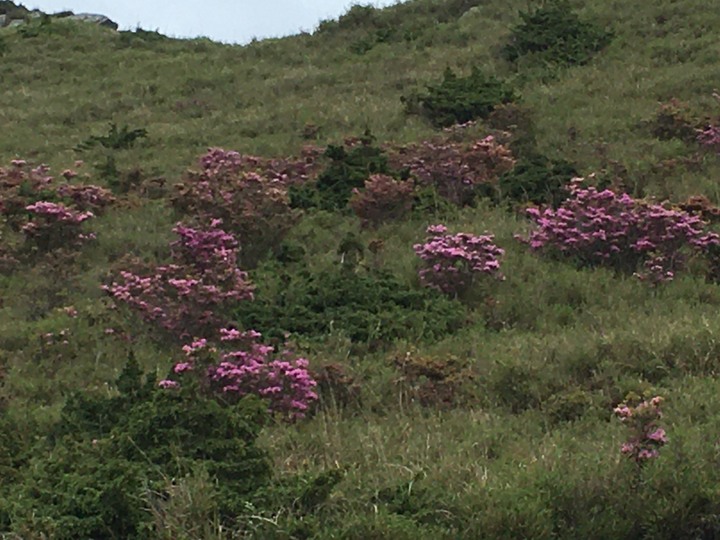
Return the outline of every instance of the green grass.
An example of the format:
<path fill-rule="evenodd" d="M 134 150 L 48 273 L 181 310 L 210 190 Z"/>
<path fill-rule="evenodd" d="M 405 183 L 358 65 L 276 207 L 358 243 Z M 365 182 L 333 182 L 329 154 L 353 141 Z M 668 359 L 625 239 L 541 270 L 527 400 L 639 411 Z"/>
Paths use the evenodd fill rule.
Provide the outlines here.
<path fill-rule="evenodd" d="M 692 538 L 720 531 L 716 433 L 720 419 L 717 388 L 720 365 L 720 288 L 693 272 L 658 290 L 605 270 L 581 270 L 531 255 L 513 236 L 527 230 L 526 220 L 482 204 L 445 220 L 453 230 L 494 234 L 507 253 L 502 269 L 507 278 L 468 299 L 469 324 L 441 342 L 420 344 L 401 339 L 381 351 L 334 333 L 323 342 L 299 342 L 312 362 L 340 364 L 361 386 L 361 402 L 346 409 L 332 407 L 296 425 L 268 425 L 261 436 L 280 476 L 342 468 L 346 473 L 313 524 L 316 538 Z M 586 65 L 549 73 L 531 65 L 510 66 L 498 54 L 526 1 L 464 3 L 417 0 L 378 11 L 374 17 L 326 22 L 319 32 L 231 47 L 204 40 L 141 40 L 84 24 L 56 20 L 36 37 L 24 38 L 14 29 L 0 30 L 6 48 L 0 67 L 0 165 L 18 156 L 60 171 L 81 158 L 94 182 L 93 166 L 106 156 L 104 149 L 73 150 L 81 141 L 107 133 L 108 123 L 146 129 L 149 137 L 113 154 L 122 171 L 139 166 L 147 177 L 164 177 L 171 186 L 209 145 L 267 156 L 296 154 L 307 143 L 323 145 L 370 129 L 380 142 L 413 142 L 436 133 L 430 124 L 404 113 L 400 97 L 440 81 L 446 66 L 468 75 L 474 66 L 518 85 L 521 106 L 532 111 L 539 151 L 571 161 L 585 174 L 619 164 L 628 187 L 677 201 L 701 193 L 720 203 L 718 156 L 704 155 L 698 168 L 682 167 L 664 176 L 651 169 L 662 160 L 690 156 L 696 149 L 681 142 L 656 140 L 648 126 L 661 102 L 677 96 L 699 116 L 717 116 L 720 106 L 710 95 L 720 86 L 720 11 L 702 0 L 573 0 L 579 15 L 615 32 L 611 44 Z M 132 349 L 144 368 L 165 373 L 177 356 L 137 322 L 109 309 L 98 286 L 128 253 L 150 261 L 166 260 L 171 227 L 179 219 L 164 202 L 132 195 L 97 221 L 99 243 L 85 250 L 60 280 L 49 263 L 0 277 L 0 414 L 27 422 L 37 437 L 56 419 L 66 394 L 78 389 L 106 392 Z M 364 244 L 382 238 L 384 247 L 374 260 L 368 253 L 362 265 L 378 264 L 409 286 L 417 286 L 414 245 L 434 218 L 423 216 L 365 231 L 351 215 L 317 212 L 306 215 L 289 236 L 307 250 L 299 266 L 318 273 L 338 263 L 337 247 L 347 234 L 356 234 Z M 635 484 L 633 468 L 618 453 L 625 433 L 611 410 L 629 392 L 650 388 L 668 399 L 664 420 L 671 441 Z M 420 406 L 414 387 L 394 365 L 394 359 L 407 353 L 434 358 L 459 357 L 473 376 L 461 382 L 463 402 L 451 409 Z M 248 517 L 247 535 L 258 538 L 292 538 L 289 515 Z M 389 39 L 358 55 L 355 44 L 389 25 L 415 32 L 415 40 Z M 555 406 L 574 391 L 583 396 L 583 408 L 578 418 L 564 419 Z M 41 335 L 68 329 L 72 337 L 68 348 L 44 347 Z M 397 487 L 410 493 L 404 507 L 378 494 Z M 131 344 L 105 333 L 105 329 L 122 327 L 138 336 Z M 319 127 L 317 140 L 302 138 L 307 123 Z M 58 309 L 73 305 L 81 315 L 72 320 Z M 200 492 L 212 481 L 199 475 Z M 188 496 L 175 521 L 194 501 Z"/>

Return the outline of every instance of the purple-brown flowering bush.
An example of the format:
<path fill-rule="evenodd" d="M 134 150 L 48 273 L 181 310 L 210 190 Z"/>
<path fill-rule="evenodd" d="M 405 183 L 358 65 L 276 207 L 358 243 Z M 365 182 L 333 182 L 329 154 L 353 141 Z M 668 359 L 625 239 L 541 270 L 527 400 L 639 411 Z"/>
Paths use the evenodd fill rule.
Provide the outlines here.
<path fill-rule="evenodd" d="M 175 364 L 172 377 L 159 382 L 160 386 L 167 389 L 173 389 L 181 386 L 183 377 L 192 376 L 201 378 L 200 382 L 228 398 L 240 398 L 246 395 L 256 395 L 268 401 L 269 411 L 290 420 L 301 419 L 318 396 L 315 391 L 316 382 L 309 372 L 307 359 L 298 357 L 288 350 L 277 353 L 274 347 L 260 342 L 261 334 L 252 330 L 244 332 L 229 328 L 220 328 L 220 345 L 214 346 L 205 339 L 198 339 L 183 347 L 186 357 L 184 361 Z"/>
<path fill-rule="evenodd" d="M 662 416 L 660 408 L 663 398 L 655 395 L 652 399 L 642 401 L 634 406 L 625 402 L 618 405 L 614 410 L 615 415 L 626 425 L 629 431 L 628 440 L 621 446 L 621 452 L 640 465 L 659 456 L 659 451 L 668 441 L 665 430 L 656 423 Z"/>
<path fill-rule="evenodd" d="M 354 188 L 349 203 L 354 212 L 362 220 L 363 225 L 375 227 L 386 221 L 401 219 L 412 210 L 415 187 L 411 181 L 403 181 L 397 180 L 387 175 L 377 174 L 365 181 L 364 189 L 361 190 Z"/>
<path fill-rule="evenodd" d="M 704 147 L 716 153 L 720 153 L 720 126 L 714 125 L 708 125 L 703 129 L 697 130 L 697 141 Z"/>
<path fill-rule="evenodd" d="M 636 199 L 625 193 L 619 194 L 609 189 L 601 191 L 594 187 L 583 187 L 581 178 L 576 178 L 569 186 L 570 196 L 557 208 L 528 208 L 527 215 L 536 223 L 536 229 L 524 240 L 532 250 L 572 259 L 581 266 L 605 266 L 620 272 L 633 273 L 642 279 L 655 284 L 672 280 L 676 272 L 684 268 L 689 252 L 702 253 L 712 246 L 720 245 L 720 236 L 706 229 L 706 224 L 700 217 L 681 210 Z"/>
<path fill-rule="evenodd" d="M 125 304 L 147 321 L 155 324 L 175 337 L 185 340 L 195 336 L 211 336 L 227 322 L 226 318 L 237 303 L 253 298 L 253 287 L 246 274 L 237 266 L 238 243 L 233 236 L 220 228 L 221 220 L 213 220 L 206 229 L 196 229 L 179 224 L 173 229 L 180 239 L 171 244 L 172 263 L 148 269 L 142 273 L 127 270 L 120 272 L 120 279 L 102 288 L 118 303 Z"/>
<path fill-rule="evenodd" d="M 26 207 L 25 210 L 29 213 L 30 217 L 25 225 L 21 229 L 29 243 L 43 253 L 58 249 L 71 249 L 80 247 L 86 241 L 95 239 L 95 234 L 83 232 L 82 224 L 88 220 L 94 218 L 94 214 L 88 211 L 84 212 L 72 209 L 61 203 L 39 201 Z"/>
<path fill-rule="evenodd" d="M 57 183 L 46 165 L 32 167 L 24 160 L 17 159 L 12 161 L 10 167 L 0 169 L 0 215 L 12 231 L 23 233 L 25 241 L 24 247 L 40 253 L 62 250 L 66 252 L 74 252 L 86 242 L 95 238 L 94 233 L 85 231 L 84 223 L 93 218 L 115 201 L 111 193 L 103 188 L 93 185 L 70 184 L 66 182 Z M 66 181 L 72 180 L 78 174 L 71 170 L 65 170 L 62 174 Z"/>
<path fill-rule="evenodd" d="M 242 247 L 240 257 L 244 267 L 253 267 L 268 252 L 277 248 L 298 217 L 297 212 L 289 207 L 288 186 L 306 181 L 313 167 L 313 160 L 269 160 L 253 156 L 242 155 L 236 152 L 213 148 L 199 159 L 200 170 L 190 172 L 184 181 L 176 185 L 176 194 L 172 201 L 174 207 L 202 223 L 214 218 L 222 219 L 226 230 L 236 236 Z"/>
<path fill-rule="evenodd" d="M 115 202 L 115 198 L 110 190 L 94 185 L 68 184 L 61 184 L 56 188 L 56 192 L 59 197 L 71 204 L 78 210 L 89 211 L 98 216 L 103 214 L 107 208 Z"/>
<path fill-rule="evenodd" d="M 495 244 L 493 235 L 484 235 L 478 236 L 467 233 L 448 234 L 445 225 L 433 225 L 427 228 L 428 236 L 424 243 L 414 245 L 414 250 L 422 262 L 419 272 L 420 281 L 425 285 L 450 295 L 459 295 L 466 291 L 480 276 L 489 276 L 496 279 L 503 279 L 500 270 L 500 259 L 505 252 Z"/>
<path fill-rule="evenodd" d="M 478 195 L 494 191 L 500 176 L 513 168 L 515 161 L 509 149 L 496 141 L 494 136 L 490 135 L 472 143 L 445 141 L 427 141 L 398 148 L 391 153 L 389 159 L 391 168 L 408 171 L 420 186 L 434 186 L 440 195 L 460 206 L 471 204 Z"/>

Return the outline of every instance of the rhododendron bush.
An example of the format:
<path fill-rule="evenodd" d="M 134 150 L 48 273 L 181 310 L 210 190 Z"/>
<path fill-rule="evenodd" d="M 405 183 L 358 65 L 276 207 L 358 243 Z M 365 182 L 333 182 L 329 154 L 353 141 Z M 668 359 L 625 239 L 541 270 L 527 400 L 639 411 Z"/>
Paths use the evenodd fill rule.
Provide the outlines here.
<path fill-rule="evenodd" d="M 92 212 L 81 212 L 68 207 L 61 203 L 41 201 L 27 206 L 25 209 L 31 216 L 26 224 L 22 227 L 22 231 L 28 239 L 42 252 L 48 251 L 59 248 L 76 248 L 84 242 L 95 238 L 94 233 L 83 233 L 81 226 L 84 222 L 95 217 Z"/>
<path fill-rule="evenodd" d="M 30 167 L 25 160 L 13 160 L 10 167 L 0 169 L 0 214 L 12 231 L 23 233 L 26 242 L 26 246 L 41 252 L 63 249 L 69 251 L 75 250 L 88 240 L 94 239 L 95 235 L 91 232 L 85 232 L 84 223 L 92 219 L 115 201 L 110 192 L 98 186 L 90 185 L 70 184 L 66 182 L 57 183 L 47 166 Z M 78 176 L 74 171 L 66 170 L 61 174 L 67 182 Z"/>
<path fill-rule="evenodd" d="M 658 426 L 657 422 L 662 416 L 660 406 L 663 400 L 661 396 L 656 396 L 649 400 L 641 401 L 634 406 L 630 403 L 621 403 L 613 410 L 622 423 L 626 425 L 630 433 L 628 439 L 621 447 L 622 453 L 639 464 L 658 457 L 659 451 L 668 441 L 665 430 Z"/>
<path fill-rule="evenodd" d="M 495 244 L 493 235 L 484 235 L 478 236 L 466 233 L 448 234 L 445 225 L 434 225 L 427 228 L 428 237 L 423 244 L 415 244 L 414 249 L 422 261 L 422 266 L 418 273 L 422 284 L 452 295 L 460 295 L 465 291 L 481 276 L 485 275 L 498 279 L 503 279 L 500 270 L 500 258 L 505 252 Z"/>
<path fill-rule="evenodd" d="M 471 144 L 461 142 L 441 141 L 428 141 L 397 148 L 392 151 L 389 158 L 391 167 L 397 170 L 406 170 L 421 186 L 434 186 L 440 195 L 458 205 L 470 205 L 478 195 L 493 192 L 500 176 L 513 168 L 515 161 L 509 149 L 496 141 L 494 136 L 490 135 Z"/>
<path fill-rule="evenodd" d="M 700 144 L 710 150 L 715 152 L 720 153 L 720 126 L 714 125 L 708 125 L 704 129 L 698 130 L 697 139 Z"/>
<path fill-rule="evenodd" d="M 277 248 L 298 217 L 298 213 L 289 207 L 288 186 L 306 181 L 312 169 L 312 160 L 285 161 L 264 159 L 252 156 L 244 156 L 236 152 L 213 148 L 200 159 L 200 171 L 189 172 L 185 180 L 176 185 L 177 192 L 172 201 L 177 209 L 191 216 L 200 223 L 216 218 L 222 219 L 226 230 L 234 234 L 242 246 L 240 257 L 245 268 L 253 267 L 269 251 Z"/>
<path fill-rule="evenodd" d="M 268 401 L 269 411 L 291 420 L 302 418 L 313 401 L 317 400 L 316 382 L 308 372 L 308 362 L 305 358 L 297 357 L 287 349 L 277 353 L 273 347 L 260 342 L 261 334 L 252 330 L 244 332 L 229 328 L 220 328 L 220 345 L 214 347 L 205 339 L 199 339 L 183 347 L 187 359 L 174 365 L 171 378 L 160 381 L 159 385 L 169 390 L 180 387 L 185 377 L 199 377 L 201 383 L 228 397 L 240 398 L 246 395 L 256 395 Z"/>
<path fill-rule="evenodd" d="M 707 231 L 706 224 L 699 216 L 663 205 L 637 200 L 625 193 L 619 194 L 609 189 L 601 191 L 593 187 L 583 187 L 583 179 L 577 178 L 569 186 L 570 196 L 557 208 L 529 208 L 527 213 L 537 226 L 524 241 L 534 250 L 573 259 L 581 266 L 605 266 L 620 272 L 634 273 L 642 279 L 655 283 L 672 280 L 676 272 L 684 268 L 689 252 L 704 252 L 710 247 L 720 245 L 720 237 L 715 233 Z"/>
<path fill-rule="evenodd" d="M 103 287 L 116 302 L 127 305 L 145 320 L 154 323 L 174 336 L 184 339 L 191 337 L 212 335 L 218 327 L 226 323 L 225 317 L 237 303 L 253 298 L 253 288 L 246 273 L 237 266 L 239 244 L 234 237 L 220 228 L 221 220 L 213 220 L 206 229 L 197 229 L 178 224 L 173 230 L 180 238 L 171 245 L 172 263 L 149 268 L 146 272 L 121 271 L 119 280 Z"/>
<path fill-rule="evenodd" d="M 399 181 L 387 175 L 373 175 L 365 182 L 364 189 L 360 190 L 355 187 L 349 203 L 356 215 L 361 219 L 364 225 L 376 226 L 385 221 L 399 219 L 403 217 L 412 210 L 414 189 L 413 183 L 409 181 Z"/>

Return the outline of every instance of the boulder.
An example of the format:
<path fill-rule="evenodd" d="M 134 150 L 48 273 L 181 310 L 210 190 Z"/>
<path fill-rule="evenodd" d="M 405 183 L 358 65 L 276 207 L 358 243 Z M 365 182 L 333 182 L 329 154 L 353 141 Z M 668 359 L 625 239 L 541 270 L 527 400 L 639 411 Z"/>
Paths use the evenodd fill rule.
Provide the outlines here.
<path fill-rule="evenodd" d="M 14 19 L 16 20 L 11 20 L 7 26 L 11 28 L 14 27 L 20 26 L 24 24 L 24 20 L 20 19 Z"/>
<path fill-rule="evenodd" d="M 0 28 L 5 26 L 7 22 L 7 15 L 3 14 L 0 14 Z"/>
<path fill-rule="evenodd" d="M 85 13 L 81 13 L 67 17 L 68 19 L 75 20 L 92 23 L 115 30 L 119 29 L 118 28 L 118 24 L 113 21 L 107 17 L 103 15 L 99 14 Z"/>

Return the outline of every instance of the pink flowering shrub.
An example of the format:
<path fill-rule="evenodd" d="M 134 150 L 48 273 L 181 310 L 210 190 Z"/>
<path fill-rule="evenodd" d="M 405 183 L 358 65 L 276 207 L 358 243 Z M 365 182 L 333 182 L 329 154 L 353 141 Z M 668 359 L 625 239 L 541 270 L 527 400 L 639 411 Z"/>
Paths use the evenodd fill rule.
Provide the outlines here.
<path fill-rule="evenodd" d="M 184 340 L 192 336 L 209 336 L 214 334 L 218 327 L 226 323 L 225 316 L 240 302 L 253 298 L 253 288 L 246 273 L 240 270 L 237 264 L 238 244 L 234 237 L 220 228 L 221 220 L 213 220 L 207 229 L 196 229 L 179 224 L 172 230 L 179 236 L 179 240 L 171 244 L 172 263 L 155 267 L 144 273 L 125 271 L 120 272 L 120 279 L 103 288 L 116 302 L 125 304 L 147 321 L 154 323 L 171 334 Z"/>
<path fill-rule="evenodd" d="M 291 420 L 302 418 L 318 397 L 315 391 L 316 382 L 308 371 L 308 362 L 305 358 L 297 357 L 287 350 L 278 354 L 273 347 L 260 342 L 261 334 L 251 330 L 244 333 L 234 329 L 221 328 L 220 333 L 220 343 L 218 347 L 211 346 L 207 339 L 198 339 L 183 347 L 186 357 L 184 361 L 175 364 L 171 378 L 159 382 L 161 387 L 171 389 L 179 387 L 185 377 L 199 377 L 204 384 L 227 397 L 241 398 L 246 395 L 256 395 L 268 401 L 269 411 Z"/>
<path fill-rule="evenodd" d="M 660 396 L 656 396 L 649 400 L 642 401 L 634 407 L 626 403 L 621 403 L 614 409 L 614 413 L 629 430 L 628 440 L 622 445 L 621 452 L 640 465 L 649 460 L 659 457 L 659 451 L 668 441 L 665 430 L 657 425 L 657 421 L 662 417 L 660 406 L 663 400 Z"/>
<path fill-rule="evenodd" d="M 106 209 L 115 202 L 115 198 L 110 190 L 94 185 L 66 184 L 62 184 L 57 187 L 56 194 L 64 200 L 70 201 L 77 210 L 90 211 L 97 215 L 102 215 Z"/>
<path fill-rule="evenodd" d="M 440 195 L 459 206 L 471 204 L 478 194 L 494 190 L 500 176 L 514 167 L 515 161 L 509 149 L 500 143 L 491 135 L 471 144 L 447 141 L 427 141 L 394 149 L 389 155 L 390 167 L 397 170 L 407 170 L 420 186 L 434 186 Z"/>
<path fill-rule="evenodd" d="M 434 225 L 427 228 L 428 236 L 424 243 L 413 246 L 416 253 L 423 263 L 418 275 L 424 285 L 452 295 L 460 295 L 465 291 L 481 276 L 490 276 L 496 279 L 503 279 L 500 270 L 500 258 L 505 252 L 495 244 L 493 235 L 476 236 L 469 233 L 447 234 L 447 228 L 442 225 Z"/>
<path fill-rule="evenodd" d="M 720 126 L 714 125 L 709 125 L 703 129 L 697 130 L 697 140 L 703 147 L 720 154 Z"/>
<path fill-rule="evenodd" d="M 81 212 L 68 207 L 60 203 L 41 201 L 25 207 L 31 216 L 27 223 L 21 229 L 28 241 L 42 253 L 62 248 L 77 248 L 87 241 L 95 238 L 95 233 L 83 233 L 82 224 L 86 221 L 95 217 L 92 212 Z"/>
<path fill-rule="evenodd" d="M 706 230 L 706 224 L 700 217 L 681 210 L 634 199 L 628 194 L 618 194 L 609 189 L 601 191 L 593 187 L 582 187 L 583 179 L 577 178 L 569 185 L 570 195 L 558 208 L 529 208 L 527 214 L 537 226 L 524 241 L 534 250 L 573 259 L 581 266 L 606 266 L 620 272 L 635 273 L 639 278 L 655 284 L 672 280 L 676 272 L 684 267 L 688 251 L 703 252 L 709 248 L 720 244 L 720 236 Z"/>
<path fill-rule="evenodd" d="M 74 185 L 63 183 L 57 184 L 54 177 L 49 174 L 49 168 L 44 165 L 30 167 L 25 160 L 13 160 L 10 167 L 0 169 L 0 215 L 12 231 L 24 234 L 25 246 L 42 253 L 60 250 L 71 252 L 96 236 L 91 232 L 85 232 L 84 224 L 115 201 L 108 190 L 92 185 Z M 67 170 L 61 174 L 67 181 L 78 175 L 73 171 Z"/>
<path fill-rule="evenodd" d="M 401 219 L 411 211 L 413 203 L 414 187 L 413 183 L 409 181 L 399 181 L 387 175 L 375 174 L 365 181 L 364 189 L 360 190 L 354 187 L 349 203 L 354 212 L 362 221 L 364 225 L 375 227 L 385 221 Z"/>
<path fill-rule="evenodd" d="M 25 223 L 27 215 L 26 207 L 41 200 L 54 199 L 55 195 L 53 187 L 54 178 L 49 174 L 49 167 L 42 165 L 32 168 L 23 160 L 17 159 L 11 161 L 11 167 L 0 168 L 0 213 L 13 230 L 19 231 Z"/>
<path fill-rule="evenodd" d="M 312 169 L 312 160 L 285 161 L 264 159 L 215 148 L 208 151 L 200 160 L 200 171 L 190 172 L 184 181 L 176 185 L 176 195 L 171 199 L 175 208 L 191 216 L 201 223 L 213 218 L 222 219 L 227 230 L 236 236 L 242 247 L 240 255 L 244 267 L 253 267 L 268 251 L 276 249 L 299 216 L 289 205 L 288 187 L 293 184 L 305 182 Z"/>

